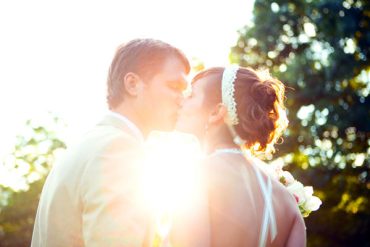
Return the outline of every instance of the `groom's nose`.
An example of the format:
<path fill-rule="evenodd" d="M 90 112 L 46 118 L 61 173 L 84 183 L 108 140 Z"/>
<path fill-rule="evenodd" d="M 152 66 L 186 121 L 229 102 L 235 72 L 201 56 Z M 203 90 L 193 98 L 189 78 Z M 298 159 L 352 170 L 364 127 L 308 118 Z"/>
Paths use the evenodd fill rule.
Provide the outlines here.
<path fill-rule="evenodd" d="M 177 93 L 177 105 L 181 108 L 184 102 L 185 98 L 184 93 L 188 87 L 188 80 L 187 82 L 185 75 L 179 82 L 179 89 L 180 89 Z"/>

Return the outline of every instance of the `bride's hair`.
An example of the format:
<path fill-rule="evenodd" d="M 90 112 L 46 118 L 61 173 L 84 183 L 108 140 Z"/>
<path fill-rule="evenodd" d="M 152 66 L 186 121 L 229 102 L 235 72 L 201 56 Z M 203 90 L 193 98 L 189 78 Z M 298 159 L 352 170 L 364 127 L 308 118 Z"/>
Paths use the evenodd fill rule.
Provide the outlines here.
<path fill-rule="evenodd" d="M 237 106 L 237 113 L 240 123 L 234 126 L 237 133 L 245 142 L 246 147 L 255 153 L 270 153 L 275 152 L 274 145 L 279 139 L 286 128 L 288 123 L 286 116 L 284 103 L 285 87 L 283 83 L 277 79 L 272 77 L 266 70 L 256 71 L 250 68 L 240 68 L 237 72 L 236 79 L 234 83 L 235 91 L 234 95 Z M 209 76 L 214 79 L 205 86 L 206 93 L 204 104 L 208 106 L 212 106 L 222 101 L 221 82 L 224 68 L 216 67 L 202 71 L 194 77 L 193 82 L 205 77 Z"/>

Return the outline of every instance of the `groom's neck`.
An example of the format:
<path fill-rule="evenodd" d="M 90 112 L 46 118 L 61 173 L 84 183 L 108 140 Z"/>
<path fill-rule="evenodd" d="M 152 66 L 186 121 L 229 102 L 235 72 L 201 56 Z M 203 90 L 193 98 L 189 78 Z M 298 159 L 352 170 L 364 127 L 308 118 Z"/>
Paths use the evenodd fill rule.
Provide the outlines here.
<path fill-rule="evenodd" d="M 139 114 L 136 113 L 139 111 L 135 111 L 135 108 L 131 106 L 129 106 L 125 104 L 120 104 L 120 105 L 111 110 L 121 115 L 122 115 L 132 122 L 141 132 L 144 137 L 145 137 L 149 134 L 150 130 L 149 131 L 146 125 L 145 126 L 145 121 L 142 120 Z"/>

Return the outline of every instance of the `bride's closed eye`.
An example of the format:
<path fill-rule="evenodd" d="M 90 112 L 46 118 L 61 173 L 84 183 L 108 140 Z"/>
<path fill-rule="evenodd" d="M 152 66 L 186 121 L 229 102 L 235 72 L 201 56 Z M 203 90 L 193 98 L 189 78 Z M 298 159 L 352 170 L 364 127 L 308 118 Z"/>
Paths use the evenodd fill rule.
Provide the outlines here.
<path fill-rule="evenodd" d="M 194 93 L 191 92 L 189 93 L 185 96 L 186 99 L 190 99 L 194 97 Z"/>

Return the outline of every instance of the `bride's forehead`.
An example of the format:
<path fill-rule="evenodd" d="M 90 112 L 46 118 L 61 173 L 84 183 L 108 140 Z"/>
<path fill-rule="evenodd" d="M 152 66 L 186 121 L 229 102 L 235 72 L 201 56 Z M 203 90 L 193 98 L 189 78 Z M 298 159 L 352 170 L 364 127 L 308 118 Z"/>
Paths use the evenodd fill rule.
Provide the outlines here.
<path fill-rule="evenodd" d="M 201 78 L 197 80 L 192 82 L 191 87 L 193 92 L 194 91 L 199 91 L 203 89 L 208 82 L 207 83 L 207 78 Z"/>
<path fill-rule="evenodd" d="M 213 83 L 211 82 L 215 80 L 215 78 L 214 77 L 210 75 L 207 75 L 205 76 L 192 81 L 192 85 L 199 85 L 203 86 L 209 83 Z"/>

